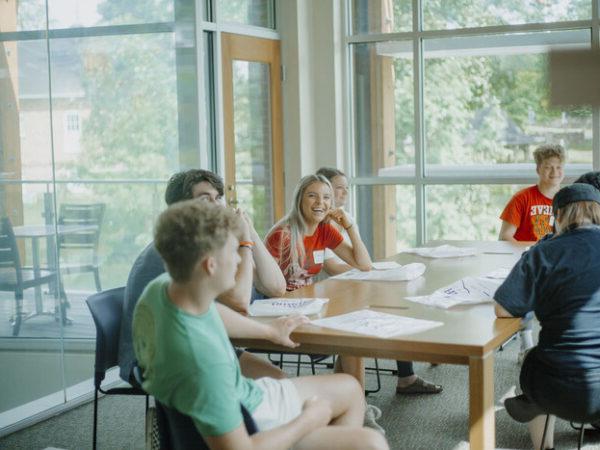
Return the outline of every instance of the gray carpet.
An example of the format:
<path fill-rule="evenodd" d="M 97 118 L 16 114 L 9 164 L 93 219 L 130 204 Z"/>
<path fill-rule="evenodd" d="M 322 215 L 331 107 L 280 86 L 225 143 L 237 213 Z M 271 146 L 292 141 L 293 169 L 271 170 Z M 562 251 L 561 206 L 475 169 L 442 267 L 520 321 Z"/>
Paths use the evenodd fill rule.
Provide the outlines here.
<path fill-rule="evenodd" d="M 438 395 L 428 396 L 398 397 L 394 394 L 395 380 L 391 375 L 382 375 L 382 391 L 368 396 L 368 402 L 380 407 L 384 413 L 380 423 L 386 430 L 390 445 L 392 449 L 455 450 L 468 448 L 468 398 L 467 391 L 468 373 L 466 367 L 445 365 L 435 367 L 420 363 L 415 365 L 418 373 L 427 379 L 444 385 L 444 392 Z M 6 437 L 0 441 L 0 449 L 43 449 L 47 447 L 55 447 L 67 449 L 82 449 L 91 448 L 92 405 L 88 404 Z M 105 397 L 100 403 L 99 449 L 144 449 L 143 399 L 130 397 Z M 497 353 L 495 371 L 495 400 L 500 407 L 499 399 L 514 387 L 518 369 L 516 362 L 517 343 L 513 341 L 501 352 Z M 503 409 L 496 412 L 497 447 L 505 449 L 530 449 L 527 427 L 511 420 Z M 576 434 L 565 421 L 557 421 L 555 439 L 556 449 L 576 449 Z M 584 450 L 600 449 L 600 434 L 593 431 L 586 433 Z M 368 387 L 375 387 L 375 376 L 369 373 L 367 380 Z M 386 367 L 393 367 L 392 362 L 383 362 Z M 308 369 L 303 369 L 303 374 L 308 374 Z"/>

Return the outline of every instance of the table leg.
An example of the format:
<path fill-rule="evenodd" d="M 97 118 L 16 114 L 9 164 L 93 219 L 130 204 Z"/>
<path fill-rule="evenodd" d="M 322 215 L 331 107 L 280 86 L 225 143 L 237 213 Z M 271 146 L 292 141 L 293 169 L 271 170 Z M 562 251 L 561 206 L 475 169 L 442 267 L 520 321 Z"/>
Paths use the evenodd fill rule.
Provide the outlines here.
<path fill-rule="evenodd" d="M 39 245 L 39 241 L 37 237 L 32 237 L 32 261 L 33 271 L 36 278 L 40 277 L 41 272 L 40 268 Z M 36 314 L 43 314 L 43 307 L 42 290 L 40 285 L 34 286 L 34 293 Z"/>
<path fill-rule="evenodd" d="M 494 354 L 491 352 L 481 358 L 477 357 L 471 357 L 469 363 L 469 397 L 470 409 L 469 432 L 470 446 L 471 450 L 491 450 L 495 449 L 495 422 L 494 399 Z"/>

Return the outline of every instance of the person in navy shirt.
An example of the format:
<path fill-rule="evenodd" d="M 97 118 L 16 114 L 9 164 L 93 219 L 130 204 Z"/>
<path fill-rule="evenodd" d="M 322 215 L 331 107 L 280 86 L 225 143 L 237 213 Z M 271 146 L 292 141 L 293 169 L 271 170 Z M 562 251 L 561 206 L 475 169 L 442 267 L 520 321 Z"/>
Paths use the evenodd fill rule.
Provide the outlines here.
<path fill-rule="evenodd" d="M 505 400 L 506 411 L 517 421 L 528 422 L 534 448 L 540 448 L 546 414 L 572 419 L 580 422 L 598 420 L 600 416 L 600 305 L 600 192 L 591 185 L 576 183 L 560 190 L 553 199 L 556 232 L 551 238 L 541 241 L 524 254 L 495 294 L 497 317 L 522 317 L 533 311 L 541 324 L 538 344 L 527 354 L 520 373 L 520 384 L 524 394 Z M 553 418 L 548 421 L 549 428 L 544 448 L 553 448 Z"/>

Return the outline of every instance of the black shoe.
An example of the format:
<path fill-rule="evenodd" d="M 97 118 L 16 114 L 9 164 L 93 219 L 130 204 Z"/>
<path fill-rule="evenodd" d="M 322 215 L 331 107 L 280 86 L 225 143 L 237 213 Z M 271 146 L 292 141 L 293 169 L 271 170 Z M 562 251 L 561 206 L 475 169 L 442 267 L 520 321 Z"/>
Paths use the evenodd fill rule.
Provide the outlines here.
<path fill-rule="evenodd" d="M 538 406 L 533 403 L 523 394 L 511 398 L 507 398 L 504 402 L 505 408 L 508 414 L 515 420 L 521 423 L 529 422 L 539 415 L 544 415 L 545 413 Z"/>

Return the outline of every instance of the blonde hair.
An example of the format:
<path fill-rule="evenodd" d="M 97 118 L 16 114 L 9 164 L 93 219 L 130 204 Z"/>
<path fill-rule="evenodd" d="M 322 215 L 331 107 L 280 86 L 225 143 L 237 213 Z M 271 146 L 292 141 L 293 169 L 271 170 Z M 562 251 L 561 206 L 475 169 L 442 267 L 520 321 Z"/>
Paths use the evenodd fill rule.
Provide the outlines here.
<path fill-rule="evenodd" d="M 223 247 L 231 233 L 239 238 L 241 233 L 240 218 L 231 210 L 221 206 L 195 200 L 189 200 L 173 204 L 159 216 L 154 233 L 154 240 L 156 248 L 165 263 L 168 272 L 175 281 L 182 282 L 188 281 L 194 267 L 198 261 L 210 253 Z"/>
<path fill-rule="evenodd" d="M 556 211 L 556 220 L 557 236 L 565 232 L 579 227 L 584 225 L 593 224 L 600 225 L 600 204 L 593 201 L 581 201 L 568 204 Z"/>
<path fill-rule="evenodd" d="M 534 158 L 537 166 L 538 167 L 546 160 L 550 158 L 555 157 L 559 159 L 563 164 L 566 158 L 566 154 L 564 149 L 562 145 L 556 144 L 546 144 L 548 145 L 543 145 L 537 148 L 533 153 Z"/>
<path fill-rule="evenodd" d="M 308 228 L 301 208 L 303 196 L 308 186 L 314 183 L 322 183 L 328 186 L 332 194 L 334 192 L 328 179 L 321 175 L 314 174 L 303 177 L 295 188 L 291 210 L 268 231 L 266 240 L 276 231 L 281 228 L 284 233 L 289 233 L 289 240 L 283 238 L 279 240 L 280 249 L 278 249 L 280 257 L 279 263 L 280 267 L 285 267 L 284 274 L 286 280 L 295 273 L 301 270 L 304 265 L 306 255 L 303 240 Z"/>

